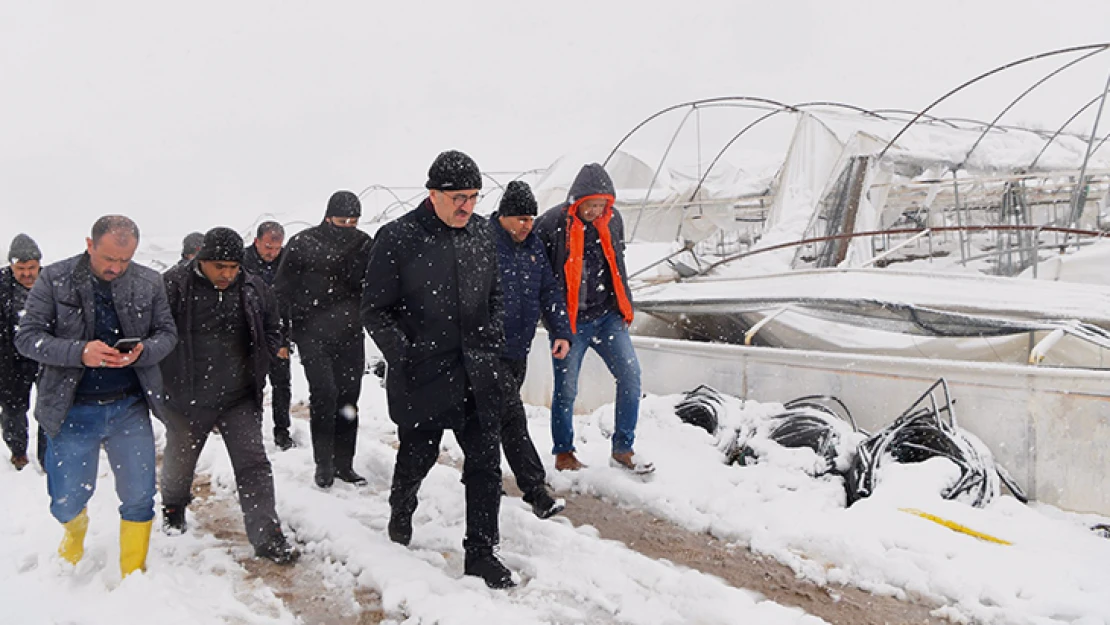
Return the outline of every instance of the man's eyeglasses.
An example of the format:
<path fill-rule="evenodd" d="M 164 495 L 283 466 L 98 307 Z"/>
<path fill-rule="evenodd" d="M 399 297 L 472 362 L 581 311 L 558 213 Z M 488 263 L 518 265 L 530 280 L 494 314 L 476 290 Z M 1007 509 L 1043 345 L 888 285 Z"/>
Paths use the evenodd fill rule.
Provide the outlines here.
<path fill-rule="evenodd" d="M 331 217 L 330 219 L 335 226 L 342 227 L 353 227 L 358 225 L 359 221 L 359 217 Z"/>
<path fill-rule="evenodd" d="M 472 194 L 454 193 L 440 192 L 445 195 L 452 201 L 455 208 L 463 208 L 467 203 L 474 202 L 476 203 L 480 196 L 480 192 L 476 192 Z"/>

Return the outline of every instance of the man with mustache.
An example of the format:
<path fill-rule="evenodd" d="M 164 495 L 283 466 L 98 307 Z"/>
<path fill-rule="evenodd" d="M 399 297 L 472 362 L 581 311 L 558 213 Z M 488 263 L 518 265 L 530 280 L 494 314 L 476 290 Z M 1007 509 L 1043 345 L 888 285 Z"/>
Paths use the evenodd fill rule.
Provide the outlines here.
<path fill-rule="evenodd" d="M 501 381 L 499 354 L 504 341 L 496 249 L 485 219 L 472 214 L 483 182 L 477 164 L 463 152 L 446 151 L 434 159 L 426 185 L 429 195 L 418 207 L 380 229 L 366 272 L 368 279 L 362 302 L 362 321 L 387 361 L 386 387 L 390 417 L 397 425 L 400 444 L 395 463 L 390 498 L 389 537 L 404 546 L 412 539 L 412 519 L 421 482 L 436 463 L 444 430 L 451 429 L 465 455 L 463 474 L 466 496 L 465 574 L 481 577 L 491 589 L 515 586 L 510 572 L 493 553 L 499 539 L 498 518 L 501 488 L 499 436 L 500 428 Z"/>
<path fill-rule="evenodd" d="M 192 498 L 191 489 L 197 461 L 210 432 L 218 427 L 232 462 L 247 535 L 257 555 L 280 564 L 292 564 L 300 554 L 285 539 L 276 512 L 272 469 L 263 446 L 261 429 L 263 388 L 270 365 L 282 344 L 276 299 L 260 277 L 240 271 L 244 252 L 242 238 L 230 228 L 217 227 L 209 230 L 195 259 L 164 274 L 167 296 L 179 334 L 178 347 L 161 363 L 167 389 L 166 445 L 161 484 L 164 532 L 178 535 L 186 530 L 186 508 Z"/>

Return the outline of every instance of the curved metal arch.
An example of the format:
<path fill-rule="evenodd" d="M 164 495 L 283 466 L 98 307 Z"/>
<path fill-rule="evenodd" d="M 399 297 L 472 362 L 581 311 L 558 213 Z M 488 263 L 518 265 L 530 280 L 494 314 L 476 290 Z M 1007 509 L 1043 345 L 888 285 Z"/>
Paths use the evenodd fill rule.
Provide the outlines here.
<path fill-rule="evenodd" d="M 1110 138 L 1110 134 L 1108 134 L 1102 138 L 1098 144 L 1090 151 L 1092 155 L 1096 153 Z"/>
<path fill-rule="evenodd" d="M 903 109 L 885 108 L 883 109 L 875 109 L 873 112 L 877 114 L 890 113 L 912 116 L 917 113 L 914 111 Z M 934 122 L 943 124 L 954 129 L 958 129 L 958 127 L 946 118 L 941 118 L 926 114 L 921 116 L 928 122 Z"/>
<path fill-rule="evenodd" d="M 880 115 L 875 111 L 870 110 L 851 104 L 833 101 L 814 101 L 792 105 L 794 108 L 799 109 L 821 106 L 844 108 L 850 110 L 885 121 L 888 119 Z"/>
<path fill-rule="evenodd" d="M 1052 134 L 1043 147 L 1029 164 L 1028 169 L 1032 169 L 1036 164 L 1039 159 L 1047 150 L 1059 135 L 1063 132 L 1066 127 L 1101 98 L 1104 96 L 1100 93 L 1080 108 L 1072 115 Z"/>
<path fill-rule="evenodd" d="M 746 96 L 723 96 L 719 97 L 708 98 L 686 102 L 669 106 L 654 113 L 640 122 L 621 138 L 601 164 L 604 166 L 629 138 L 647 124 L 666 113 L 686 107 L 698 107 L 712 104 L 728 102 L 748 102 L 762 104 L 782 108 L 794 110 L 790 105 L 777 101 L 765 98 Z"/>
<path fill-rule="evenodd" d="M 683 117 L 677 128 L 676 128 L 653 173 L 639 210 L 636 221 L 631 230 L 629 236 L 629 241 L 635 240 L 634 239 L 641 221 L 651 193 L 660 171 L 684 126 L 694 112 L 699 109 L 696 107 L 691 107 Z"/>
<path fill-rule="evenodd" d="M 995 68 L 979 75 L 963 83 L 935 100 L 922 110 L 899 130 L 878 155 L 878 160 L 882 158 L 898 139 L 925 114 L 956 93 L 975 83 L 988 77 L 1016 66 L 1024 64 L 1032 61 L 1057 55 L 1086 50 L 1097 49 L 1102 52 L 1110 47 L 1110 43 L 1100 43 L 1054 50 L 1023 58 Z"/>
<path fill-rule="evenodd" d="M 733 136 L 720 150 L 712 160 L 699 180 L 687 202 L 689 203 L 694 201 L 698 192 L 714 167 L 728 149 L 742 136 L 749 130 L 765 120 L 769 118 L 785 111 L 787 109 L 778 109 L 767 113 L 750 123 Z"/>
<path fill-rule="evenodd" d="M 365 195 L 373 191 L 384 191 L 391 195 L 397 202 L 403 203 L 403 201 L 393 190 L 393 189 L 387 186 L 379 184 L 371 184 L 358 193 L 357 196 L 360 200 Z"/>
<path fill-rule="evenodd" d="M 1083 55 L 1064 64 L 1037 80 L 1009 103 L 991 122 L 990 126 L 982 132 L 965 155 L 963 161 L 957 166 L 961 168 L 967 161 L 989 131 L 990 127 L 994 127 L 1000 119 L 1030 93 L 1049 80 L 1067 69 L 1101 52 L 1107 48 L 1093 50 Z"/>
<path fill-rule="evenodd" d="M 493 182 L 500 190 L 504 191 L 505 186 L 500 183 L 496 178 L 489 174 L 481 171 L 481 176 Z"/>

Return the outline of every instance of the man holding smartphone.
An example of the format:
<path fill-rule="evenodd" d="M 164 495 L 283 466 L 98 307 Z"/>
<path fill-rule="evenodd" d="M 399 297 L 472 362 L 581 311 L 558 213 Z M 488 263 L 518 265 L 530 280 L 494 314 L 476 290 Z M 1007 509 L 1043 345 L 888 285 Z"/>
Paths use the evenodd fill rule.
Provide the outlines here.
<path fill-rule="evenodd" d="M 232 229 L 220 227 L 209 230 L 195 259 L 164 274 L 169 305 L 180 335 L 179 345 L 162 365 L 167 387 L 166 444 L 161 484 L 164 532 L 178 535 L 186 530 L 186 508 L 192 498 L 191 490 L 197 461 L 210 432 L 218 426 L 232 462 L 247 535 L 257 555 L 280 564 L 292 564 L 299 555 L 283 534 L 276 511 L 272 469 L 264 449 L 261 430 L 263 388 L 272 361 L 282 346 L 277 304 L 268 286 L 259 276 L 240 271 L 244 252 L 242 238 Z"/>
<path fill-rule="evenodd" d="M 85 253 L 45 267 L 29 293 L 15 342 L 21 354 L 43 365 L 37 384 L 36 418 L 48 437 L 45 466 L 51 513 L 66 529 L 58 554 L 73 565 L 83 557 L 88 520 L 86 505 L 96 488 L 100 448 L 105 448 L 120 500 L 120 565 L 123 576 L 145 567 L 154 510 L 155 478 L 155 447 L 149 412 L 162 416 L 162 378 L 158 363 L 175 347 L 177 335 L 160 275 L 155 270 L 130 262 L 139 242 L 139 228 L 129 218 L 110 214 L 94 223 Z M 125 337 L 141 339 L 128 354 L 110 346 Z"/>

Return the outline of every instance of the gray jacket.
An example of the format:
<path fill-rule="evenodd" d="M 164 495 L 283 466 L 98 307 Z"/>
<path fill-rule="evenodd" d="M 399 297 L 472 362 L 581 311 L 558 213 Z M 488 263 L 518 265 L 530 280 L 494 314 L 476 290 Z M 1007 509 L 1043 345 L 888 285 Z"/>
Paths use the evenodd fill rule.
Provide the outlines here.
<path fill-rule="evenodd" d="M 50 437 L 57 435 L 74 401 L 77 387 L 85 371 L 81 358 L 85 344 L 95 337 L 95 303 L 88 256 L 82 254 L 45 267 L 27 298 L 25 310 L 15 340 L 16 347 L 23 355 L 42 364 L 37 385 L 35 417 Z M 163 405 L 163 384 L 159 364 L 173 349 L 177 341 L 177 331 L 169 308 L 162 276 L 152 269 L 132 263 L 124 273 L 111 282 L 113 301 L 125 336 L 143 338 L 143 352 L 134 367 L 149 407 L 160 419 Z"/>

